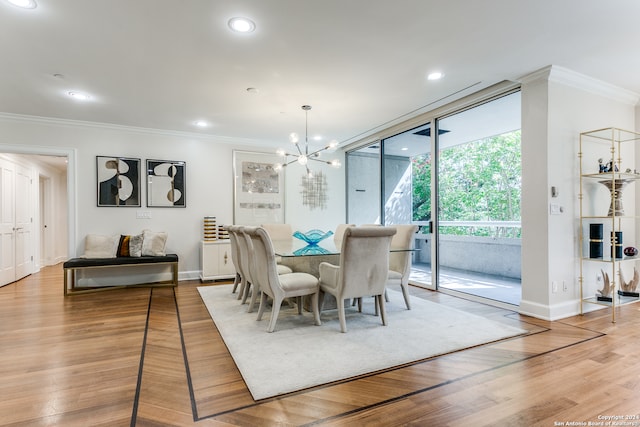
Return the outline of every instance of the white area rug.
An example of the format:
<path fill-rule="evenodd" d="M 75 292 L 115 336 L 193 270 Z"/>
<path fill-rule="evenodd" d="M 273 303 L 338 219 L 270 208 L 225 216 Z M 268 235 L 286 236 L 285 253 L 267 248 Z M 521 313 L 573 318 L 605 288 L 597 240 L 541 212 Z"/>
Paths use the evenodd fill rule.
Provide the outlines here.
<path fill-rule="evenodd" d="M 380 317 L 373 316 L 373 298 L 366 298 L 362 314 L 352 307 L 347 312 L 347 333 L 341 333 L 336 309 L 326 310 L 321 314 L 322 326 L 314 326 L 312 313 L 306 312 L 300 317 L 295 309 L 283 304 L 274 333 L 266 333 L 270 312 L 266 312 L 261 322 L 256 321 L 257 313 L 246 313 L 247 305 L 242 305 L 231 292 L 232 285 L 198 287 L 201 297 L 224 340 L 254 399 L 258 400 L 323 384 L 385 369 L 442 354 L 526 333 L 523 329 L 509 326 L 439 304 L 412 297 L 412 310 L 406 310 L 402 296 L 399 292 L 389 291 L 390 302 L 386 304 L 388 326 L 382 326 Z"/>

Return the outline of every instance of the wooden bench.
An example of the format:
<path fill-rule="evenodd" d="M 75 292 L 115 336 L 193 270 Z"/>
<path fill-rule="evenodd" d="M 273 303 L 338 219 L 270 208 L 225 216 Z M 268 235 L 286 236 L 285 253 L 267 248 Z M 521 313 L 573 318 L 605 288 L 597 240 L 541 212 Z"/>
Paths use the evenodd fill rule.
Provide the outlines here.
<path fill-rule="evenodd" d="M 74 258 L 70 259 L 63 264 L 64 272 L 64 295 L 93 292 L 127 287 L 144 285 L 155 286 L 174 286 L 178 285 L 178 255 L 174 254 L 168 254 L 163 256 L 122 257 L 108 258 Z M 142 284 L 122 285 L 105 286 L 95 287 L 81 287 L 76 285 L 76 272 L 80 270 L 97 269 L 129 267 L 142 265 L 153 265 L 170 266 L 172 270 L 172 280 L 160 282 Z"/>

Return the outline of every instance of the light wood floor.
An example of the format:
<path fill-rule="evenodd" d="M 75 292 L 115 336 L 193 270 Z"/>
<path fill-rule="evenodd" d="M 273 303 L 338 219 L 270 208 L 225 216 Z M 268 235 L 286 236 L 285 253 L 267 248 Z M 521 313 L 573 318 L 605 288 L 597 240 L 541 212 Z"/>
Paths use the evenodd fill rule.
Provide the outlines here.
<path fill-rule="evenodd" d="M 573 422 L 596 422 L 607 416 L 640 417 L 640 304 L 620 307 L 617 324 L 612 324 L 609 310 L 554 322 L 539 321 L 516 313 L 413 287 L 413 297 L 429 299 L 530 330 L 529 335 L 438 357 L 379 373 L 262 401 L 254 402 L 196 291 L 197 282 L 182 283 L 176 288 L 135 288 L 63 297 L 61 266 L 55 266 L 0 289 L 0 426 L 291 426 L 308 425 L 361 426 L 556 426 Z M 625 420 L 631 424 L 640 425 L 640 418 Z"/>

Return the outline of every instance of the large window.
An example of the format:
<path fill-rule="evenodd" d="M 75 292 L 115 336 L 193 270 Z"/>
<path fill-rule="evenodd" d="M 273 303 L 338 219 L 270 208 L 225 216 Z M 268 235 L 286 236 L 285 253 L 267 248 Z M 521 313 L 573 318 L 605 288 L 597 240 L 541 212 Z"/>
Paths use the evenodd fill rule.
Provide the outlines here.
<path fill-rule="evenodd" d="M 348 193 L 348 222 L 359 224 L 379 223 L 387 225 L 413 223 L 420 226 L 415 242 L 414 267 L 413 281 L 431 287 L 466 292 L 519 305 L 520 293 L 520 210 L 521 188 L 520 135 L 520 92 L 514 92 L 429 122 L 398 134 L 382 139 L 378 143 L 347 153 Z M 437 127 L 437 136 L 432 134 Z"/>

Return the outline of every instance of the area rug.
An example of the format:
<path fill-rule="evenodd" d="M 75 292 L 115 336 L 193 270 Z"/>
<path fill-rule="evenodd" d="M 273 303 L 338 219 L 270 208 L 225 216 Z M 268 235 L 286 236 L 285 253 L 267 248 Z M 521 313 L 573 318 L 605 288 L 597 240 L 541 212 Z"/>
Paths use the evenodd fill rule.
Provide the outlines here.
<path fill-rule="evenodd" d="M 362 314 L 354 307 L 349 307 L 347 314 L 347 333 L 341 333 L 336 309 L 322 311 L 322 326 L 314 326 L 312 313 L 297 314 L 297 310 L 283 304 L 274 333 L 267 333 L 270 311 L 265 313 L 261 321 L 256 321 L 257 309 L 252 313 L 246 313 L 247 305 L 242 305 L 231 292 L 231 285 L 199 286 L 198 291 L 233 358 L 253 398 L 258 400 L 386 369 L 435 356 L 527 333 L 522 329 L 506 325 L 436 303 L 412 297 L 412 310 L 406 310 L 401 293 L 388 291 L 390 301 L 386 304 L 387 326 L 382 326 L 380 316 L 374 316 L 373 298 L 365 298 Z"/>

